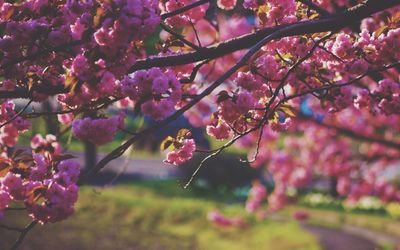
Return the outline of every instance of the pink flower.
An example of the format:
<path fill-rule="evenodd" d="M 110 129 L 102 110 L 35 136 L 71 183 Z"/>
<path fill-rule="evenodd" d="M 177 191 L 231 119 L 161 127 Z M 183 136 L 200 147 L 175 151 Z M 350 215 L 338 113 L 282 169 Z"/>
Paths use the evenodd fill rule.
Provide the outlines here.
<path fill-rule="evenodd" d="M 295 211 L 293 214 L 293 218 L 294 218 L 299 221 L 303 221 L 308 219 L 309 217 L 309 213 L 305 211 L 301 210 L 297 210 L 299 211 Z"/>
<path fill-rule="evenodd" d="M 266 0 L 244 0 L 243 2 L 243 6 L 245 9 L 249 9 L 256 10 L 262 5 L 265 4 Z"/>
<path fill-rule="evenodd" d="M 180 148 L 175 149 L 167 154 L 167 158 L 163 162 L 171 164 L 175 165 L 179 165 L 185 162 L 193 157 L 193 154 L 196 149 L 195 141 L 192 139 L 184 139 L 181 144 Z"/>
<path fill-rule="evenodd" d="M 11 198 L 9 195 L 6 191 L 1 190 L 0 193 L 0 210 L 4 210 L 3 209 L 8 207 L 9 202 L 10 204 Z"/>
<path fill-rule="evenodd" d="M 144 102 L 141 106 L 141 110 L 143 114 L 151 116 L 154 120 L 163 120 L 175 111 L 175 105 L 181 100 L 182 92 L 180 83 L 172 71 L 163 72 L 160 68 L 150 68 L 152 69 L 136 71 L 131 77 L 125 77 L 121 82 L 121 86 L 122 92 L 132 100 L 136 102 Z"/>
<path fill-rule="evenodd" d="M 13 175 L 10 171 L 1 181 L 1 185 L 3 186 L 3 190 L 5 190 L 9 193 L 13 200 L 23 200 L 23 198 L 25 194 L 25 190 L 23 186 L 23 181 L 20 175 L 14 174 Z"/>
<path fill-rule="evenodd" d="M 217 210 L 212 210 L 214 211 L 210 211 L 207 216 L 207 219 L 212 222 L 219 226 L 225 227 L 234 226 L 238 226 L 242 227 L 245 226 L 245 222 L 240 218 L 239 217 L 229 218 L 223 215 Z"/>
<path fill-rule="evenodd" d="M 239 72 L 235 80 L 236 84 L 241 87 L 249 91 L 259 90 L 262 84 L 262 81 L 259 80 L 255 78 L 255 76 L 249 72 Z"/>
<path fill-rule="evenodd" d="M 210 125 L 207 126 L 206 130 L 208 135 L 212 136 L 218 140 L 223 140 L 228 139 L 231 135 L 231 128 L 224 122 L 218 122 L 218 123 L 216 126 Z"/>
<path fill-rule="evenodd" d="M 28 130 L 31 125 L 31 123 L 30 121 L 19 116 L 17 118 L 16 117 L 12 123 L 18 131 L 23 131 Z"/>
<path fill-rule="evenodd" d="M 122 112 L 120 115 L 109 118 L 101 118 L 93 119 L 88 117 L 83 119 L 77 119 L 72 122 L 72 129 L 73 135 L 79 139 L 89 141 L 97 145 L 101 145 L 106 143 L 112 140 L 116 133 L 118 129 L 124 126 L 123 118 L 124 116 Z"/>
<path fill-rule="evenodd" d="M 72 122 L 74 118 L 74 114 L 72 112 L 70 113 L 58 114 L 57 117 L 58 121 L 63 124 L 68 125 L 72 123 L 70 122 Z"/>
<path fill-rule="evenodd" d="M 259 207 L 260 206 L 262 201 L 266 198 L 267 192 L 267 191 L 264 185 L 263 185 L 259 182 L 254 182 L 252 188 L 250 189 L 249 196 L 246 202 L 246 211 L 250 213 L 252 213 L 256 211 Z"/>
<path fill-rule="evenodd" d="M 7 124 L 0 129 L 0 143 L 9 147 L 14 147 L 12 146 L 16 145 L 18 137 L 18 131 L 16 127 L 11 124 Z"/>
<path fill-rule="evenodd" d="M 113 95 L 117 90 L 117 85 L 116 80 L 114 76 L 111 72 L 107 71 L 103 74 L 103 75 L 99 84 L 99 92 L 106 95 Z"/>
<path fill-rule="evenodd" d="M 238 107 L 240 112 L 246 112 L 251 109 L 254 108 L 256 102 L 252 95 L 248 92 L 247 91 L 243 91 L 238 94 L 236 101 L 236 103 Z"/>
<path fill-rule="evenodd" d="M 217 3 L 218 7 L 222 9 L 228 10 L 232 10 L 236 6 L 237 0 L 218 0 Z"/>
<path fill-rule="evenodd" d="M 70 25 L 71 33 L 72 37 L 76 40 L 80 40 L 82 37 L 82 35 L 86 30 L 87 29 L 85 25 L 81 23 L 80 19 L 78 18 L 75 23 Z"/>
<path fill-rule="evenodd" d="M 31 140 L 31 147 L 34 152 L 38 152 L 45 151 L 48 153 L 46 154 L 55 155 L 60 155 L 62 151 L 61 143 L 57 142 L 57 138 L 53 135 L 49 134 L 44 138 L 40 134 L 36 134 Z"/>
<path fill-rule="evenodd" d="M 88 60 L 84 55 L 77 55 L 72 62 L 71 72 L 80 79 L 83 80 L 88 80 L 90 77 L 90 68 Z"/>
<path fill-rule="evenodd" d="M 336 189 L 339 194 L 343 196 L 344 196 L 348 195 L 351 189 L 351 181 L 349 177 L 345 176 L 338 178 L 337 185 Z"/>

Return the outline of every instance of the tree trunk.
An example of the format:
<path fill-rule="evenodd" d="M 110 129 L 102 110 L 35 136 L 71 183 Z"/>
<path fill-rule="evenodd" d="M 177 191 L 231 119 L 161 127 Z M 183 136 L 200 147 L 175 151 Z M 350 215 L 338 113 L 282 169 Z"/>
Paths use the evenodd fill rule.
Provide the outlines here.
<path fill-rule="evenodd" d="M 50 114 L 48 115 L 43 116 L 44 119 L 46 124 L 47 133 L 50 134 L 57 135 L 59 131 L 59 124 L 57 120 L 56 121 L 57 117 L 55 116 Z M 49 113 L 53 112 L 53 109 L 51 104 L 49 100 L 47 100 L 43 102 L 43 106 L 42 106 L 44 111 Z"/>
<path fill-rule="evenodd" d="M 85 142 L 84 144 L 85 160 L 85 169 L 89 169 L 95 166 L 97 162 L 97 152 L 96 147 L 93 143 L 89 142 Z"/>

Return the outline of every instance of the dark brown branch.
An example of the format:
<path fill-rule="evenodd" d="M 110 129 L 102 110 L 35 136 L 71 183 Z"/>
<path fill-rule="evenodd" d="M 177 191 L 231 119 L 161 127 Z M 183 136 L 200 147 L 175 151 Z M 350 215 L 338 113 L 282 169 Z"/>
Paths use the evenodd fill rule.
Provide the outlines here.
<path fill-rule="evenodd" d="M 179 9 L 166 13 L 161 15 L 161 19 L 164 20 L 170 17 L 172 17 L 176 15 L 178 15 L 194 8 L 200 6 L 209 2 L 211 1 L 209 0 L 202 0 L 195 2 L 191 4 L 185 6 Z"/>
<path fill-rule="evenodd" d="M 0 223 L 0 228 L 1 228 L 12 231 L 22 232 L 24 230 L 21 228 L 19 228 L 5 225 L 1 224 Z"/>
<path fill-rule="evenodd" d="M 182 79 L 179 81 L 183 84 L 192 83 L 195 79 L 197 75 L 197 74 L 201 67 L 209 62 L 209 60 L 204 60 L 206 61 L 201 62 L 197 64 L 196 64 L 191 73 L 189 78 Z"/>
<path fill-rule="evenodd" d="M 331 84 L 325 85 L 321 87 L 312 89 L 295 94 L 281 100 L 277 106 L 292 99 L 299 98 L 297 97 L 305 96 L 308 94 L 319 92 L 342 87 L 351 85 L 356 83 L 362 79 L 368 76 L 373 72 L 381 72 L 397 66 L 400 65 L 400 61 L 395 63 L 391 64 L 385 66 L 380 69 L 376 70 L 371 70 L 345 83 L 339 84 Z"/>
<path fill-rule="evenodd" d="M 282 25 L 270 28 L 265 28 L 252 33 L 248 34 L 223 42 L 203 48 L 201 51 L 189 52 L 184 54 L 164 56 L 147 58 L 143 60 L 139 60 L 130 68 L 130 72 L 142 69 L 147 69 L 153 67 L 162 67 L 183 65 L 207 59 L 214 59 L 236 51 L 249 48 L 253 46 L 264 37 L 290 26 L 297 28 L 291 30 L 291 32 L 279 35 L 275 38 L 278 39 L 284 37 L 308 34 L 338 30 L 356 22 L 373 14 L 399 4 L 398 0 L 388 0 L 384 1 L 376 0 L 369 0 L 366 4 L 357 6 L 358 7 L 346 12 L 317 19 L 302 21 L 297 23 Z"/>
<path fill-rule="evenodd" d="M 13 121 L 25 111 L 29 106 L 32 102 L 32 100 L 31 100 L 23 107 L 25 108 L 23 108 L 10 119 L 5 122 L 4 123 L 0 125 L 0 129 L 4 126 L 12 122 Z"/>
<path fill-rule="evenodd" d="M 26 208 L 24 207 L 8 207 L 4 209 L 6 210 L 4 211 L 19 211 L 26 210 Z"/>
<path fill-rule="evenodd" d="M 33 98 L 33 94 L 34 92 L 41 93 L 48 95 L 54 95 L 59 94 L 66 93 L 70 90 L 67 89 L 63 86 L 52 86 L 49 85 L 45 86 L 34 86 L 30 91 L 26 88 L 20 88 L 13 90 L 0 90 L 0 99 L 4 99 L 29 98 Z"/>
<path fill-rule="evenodd" d="M 95 166 L 87 171 L 87 173 L 81 178 L 79 182 L 85 181 L 90 177 L 98 172 L 103 168 L 111 161 L 117 158 L 123 154 L 131 145 L 141 138 L 146 136 L 161 128 L 162 128 L 175 120 L 196 104 L 206 96 L 210 94 L 219 86 L 226 80 L 235 72 L 240 68 L 264 45 L 283 33 L 288 32 L 298 27 L 294 26 L 287 26 L 281 30 L 273 33 L 265 37 L 251 48 L 237 63 L 221 76 L 212 84 L 202 92 L 186 105 L 167 118 L 153 126 L 146 129 L 141 132 L 137 135 L 132 137 L 126 142 L 114 150 L 106 156 Z"/>
<path fill-rule="evenodd" d="M 335 88 L 339 88 L 353 84 L 357 83 L 357 82 L 365 77 L 369 76 L 370 72 L 381 72 L 394 67 L 400 65 L 400 61 L 383 67 L 380 69 L 368 72 L 355 78 L 354 79 L 342 84 L 330 85 L 324 86 L 319 88 L 315 88 L 304 92 L 292 95 L 280 100 L 278 104 L 272 109 L 272 113 L 281 105 L 286 102 L 292 99 L 298 98 L 312 93 Z M 364 135 L 358 134 L 354 131 L 344 128 L 336 127 L 332 125 L 328 125 L 326 124 L 320 123 L 314 119 L 304 116 L 299 115 L 299 118 L 305 119 L 309 119 L 322 126 L 330 126 L 326 128 L 330 128 L 335 129 L 342 134 L 352 138 L 368 142 L 381 144 L 385 146 L 399 150 L 400 148 L 400 143 L 392 141 L 388 141 L 382 138 L 370 137 Z"/>
<path fill-rule="evenodd" d="M 0 66 L 0 70 L 3 70 L 8 68 L 16 64 L 29 60 L 33 60 L 39 57 L 55 51 L 60 51 L 76 46 L 81 45 L 86 41 L 84 40 L 79 40 L 53 47 L 48 48 L 41 50 L 38 51 L 29 55 L 11 59 L 5 63 Z"/>
<path fill-rule="evenodd" d="M 337 126 L 320 122 L 310 117 L 302 116 L 300 114 L 299 118 L 305 120 L 310 121 L 322 127 L 335 130 L 336 132 L 347 137 L 361 141 L 372 143 L 376 143 L 398 150 L 400 150 L 400 143 L 398 143 L 394 141 L 389 141 L 382 138 L 368 136 L 361 134 L 357 133 L 357 132 L 350 129 Z"/>
<path fill-rule="evenodd" d="M 82 45 L 87 39 L 83 39 L 81 40 L 73 41 L 68 43 L 59 45 L 54 47 L 50 47 L 45 49 L 40 50 L 35 53 L 26 56 L 22 56 L 17 58 L 11 59 L 5 63 L 1 65 L 0 66 L 0 70 L 6 69 L 16 64 L 29 60 L 33 60 L 39 57 L 47 54 L 52 52 L 61 51 L 74 46 Z M 209 2 L 211 0 L 201 0 L 199 1 L 194 3 L 183 7 L 174 11 L 167 13 L 161 15 L 161 19 L 164 20 L 169 17 L 171 17 L 177 15 L 194 8 L 202 5 Z M 92 30 L 88 30 L 87 34 L 91 34 Z M 85 35 L 85 38 L 91 37 L 89 35 Z"/>
<path fill-rule="evenodd" d="M 11 250 L 16 250 L 20 245 L 30 230 L 37 225 L 38 221 L 34 220 L 23 229 L 20 234 L 18 238 L 11 248 Z"/>
<path fill-rule="evenodd" d="M 398 0 L 387 0 L 383 2 L 379 0 L 370 0 L 366 3 L 341 14 L 333 15 L 318 19 L 304 21 L 296 23 L 261 29 L 255 32 L 207 47 L 205 47 L 198 51 L 190 52 L 183 54 L 170 55 L 166 56 L 152 57 L 138 61 L 128 70 L 131 72 L 142 69 L 147 69 L 153 67 L 165 67 L 182 65 L 205 60 L 211 60 L 242 49 L 247 49 L 253 46 L 259 41 L 265 37 L 275 32 L 279 32 L 288 27 L 292 27 L 289 32 L 281 33 L 274 38 L 277 39 L 284 37 L 324 32 L 340 29 L 380 11 L 381 11 L 399 4 Z M 19 89 L 10 91 L 0 91 L 0 99 L 9 98 L 30 98 L 33 93 L 25 89 Z M 69 92 L 63 86 L 55 87 L 46 86 L 45 88 L 39 88 L 35 89 L 37 92 L 52 95 Z"/>
<path fill-rule="evenodd" d="M 211 85 L 185 106 L 167 118 L 153 126 L 144 130 L 137 135 L 132 137 L 126 142 L 111 152 L 106 156 L 95 166 L 82 175 L 78 183 L 82 183 L 105 167 L 111 161 L 119 157 L 134 143 L 141 138 L 148 135 L 172 122 L 191 108 L 220 85 L 249 60 L 253 54 L 257 52 L 266 43 L 272 40 L 289 36 L 323 32 L 340 29 L 372 14 L 390 7 L 397 5 L 399 1 L 391 0 L 383 2 L 376 0 L 370 0 L 368 3 L 343 14 L 337 15 L 327 18 L 301 22 L 293 24 L 272 28 L 273 32 L 269 29 L 266 35 L 260 37 L 260 33 L 251 34 L 249 40 L 255 43 L 247 53 L 242 57 L 240 61 L 219 78 Z M 180 59 L 176 56 L 153 58 L 142 61 L 142 66 L 150 67 L 161 66 L 167 62 L 173 64 L 167 66 L 187 64 L 184 58 L 192 60 L 191 55 L 195 54 L 198 58 L 198 52 L 191 53 L 180 55 Z M 244 42 L 242 38 L 231 40 L 228 44 L 237 43 L 239 40 L 239 45 Z M 230 51 L 222 50 L 222 53 L 228 53 L 244 48 L 239 46 Z M 141 63 L 140 61 L 133 66 L 132 71 L 136 71 Z M 216 55 L 208 55 L 214 59 Z M 208 54 L 202 51 L 201 54 Z M 169 61 L 172 57 L 174 61 Z M 245 44 L 246 48 L 250 45 Z"/>
<path fill-rule="evenodd" d="M 163 29 L 169 33 L 174 36 L 183 43 L 192 48 L 195 50 L 199 50 L 202 48 L 185 39 L 182 35 L 175 31 L 167 25 L 163 23 L 160 24 L 160 25 Z"/>

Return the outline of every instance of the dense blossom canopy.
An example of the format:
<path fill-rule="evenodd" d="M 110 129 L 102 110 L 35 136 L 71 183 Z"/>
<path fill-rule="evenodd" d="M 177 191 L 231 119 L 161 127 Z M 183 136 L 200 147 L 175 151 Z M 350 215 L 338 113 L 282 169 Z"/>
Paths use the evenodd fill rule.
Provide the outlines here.
<path fill-rule="evenodd" d="M 276 210 L 285 205 L 288 189 L 299 189 L 310 183 L 316 175 L 337 178 L 337 193 L 352 202 L 366 195 L 377 195 L 384 201 L 400 201 L 400 186 L 389 172 L 399 171 L 400 149 L 400 7 L 396 0 L 341 1 L 319 0 L 243 0 L 198 1 L 194 0 L 116 0 L 56 1 L 44 0 L 10 1 L 0 0 L 0 215 L 15 202 L 23 205 L 35 222 L 43 223 L 60 221 L 71 215 L 77 198 L 78 186 L 105 167 L 107 163 L 121 155 L 134 143 L 173 122 L 183 114 L 194 127 L 202 127 L 211 138 L 225 141 L 224 146 L 212 150 L 206 160 L 232 145 L 249 149 L 249 161 L 254 168 L 266 167 L 276 186 L 270 191 L 256 181 L 245 206 L 248 212 L 255 212 L 266 199 L 269 210 Z M 70 131 L 76 139 L 101 145 L 112 141 L 118 131 L 123 131 L 129 139 L 81 175 L 79 164 L 64 152 L 55 135 L 37 135 L 31 139 L 31 153 L 10 150 L 18 144 L 19 136 L 31 129 L 31 120 L 43 116 L 53 116 Z M 190 159 L 198 150 L 190 132 L 182 129 L 176 137 L 168 136 L 161 148 L 169 150 L 165 162 L 178 165 Z M 125 112 L 135 112 L 135 117 L 146 116 L 158 121 L 152 126 L 128 132 L 123 125 L 131 118 Z M 220 225 L 242 225 L 239 220 L 226 218 L 214 210 L 208 218 Z M 54 106 L 50 112 L 29 111 L 30 104 L 48 102 Z M 23 108 L 19 107 L 22 99 L 28 100 Z"/>

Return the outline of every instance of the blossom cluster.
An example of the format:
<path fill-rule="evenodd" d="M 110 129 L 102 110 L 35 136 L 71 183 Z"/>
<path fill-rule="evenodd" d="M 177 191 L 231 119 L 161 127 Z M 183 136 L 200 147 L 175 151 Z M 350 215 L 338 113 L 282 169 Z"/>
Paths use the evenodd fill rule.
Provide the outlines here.
<path fill-rule="evenodd" d="M 159 68 L 152 68 L 148 70 L 141 70 L 137 71 L 130 76 L 124 78 L 121 82 L 123 93 L 136 103 L 140 103 L 140 106 L 142 113 L 151 117 L 156 120 L 162 120 L 171 114 L 175 109 L 175 107 L 180 100 L 182 95 L 181 84 L 172 71 L 163 71 Z"/>
<path fill-rule="evenodd" d="M 54 95 L 53 91 L 64 87 L 73 91 L 62 94 L 59 98 L 59 102 L 67 106 L 74 107 L 94 101 L 105 95 L 118 95 L 118 80 L 124 76 L 142 52 L 140 42 L 154 31 L 160 20 L 158 1 L 148 0 L 120 0 L 116 1 L 27 1 L 20 3 L 0 2 L 0 21 L 4 30 L 0 38 L 0 47 L 3 83 L 9 89 L 13 89 L 30 84 L 33 98 L 39 101 L 46 99 L 48 95 Z M 18 60 L 27 56 L 33 60 Z M 62 53 L 48 53 L 54 50 Z"/>
<path fill-rule="evenodd" d="M 74 211 L 74 205 L 77 200 L 78 190 L 77 182 L 80 174 L 80 165 L 75 161 L 69 159 L 63 160 L 57 160 L 57 156 L 52 149 L 44 145 L 51 145 L 47 142 L 52 140 L 52 136 L 48 136 L 44 139 L 37 135 L 32 141 L 32 145 L 36 147 L 33 151 L 32 157 L 26 154 L 13 156 L 11 159 L 3 152 L 2 161 L 7 165 L 8 171 L 2 176 L 0 176 L 0 213 L 3 214 L 4 210 L 9 207 L 11 202 L 17 203 L 23 203 L 29 215 L 35 220 L 43 224 L 51 222 L 56 222 L 68 218 Z M 41 148 L 42 153 L 34 153 Z"/>
<path fill-rule="evenodd" d="M 303 188 L 316 176 L 326 176 L 337 181 L 337 193 L 353 203 L 365 195 L 378 195 L 384 202 L 400 201 L 400 186 L 386 172 L 399 159 L 400 129 L 400 87 L 398 62 L 400 58 L 399 6 L 369 16 L 361 21 L 360 27 L 345 28 L 329 33 L 315 33 L 291 31 L 289 36 L 269 41 L 224 81 L 214 82 L 233 68 L 262 33 L 285 27 L 290 23 L 301 22 L 299 27 L 318 24 L 322 14 L 308 4 L 293 0 L 219 0 L 214 4 L 188 0 L 49 1 L 45 0 L 13 1 L 0 1 L 0 91 L 4 93 L 0 107 L 0 141 L 1 159 L 7 171 L 0 179 L 0 211 L 8 207 L 11 201 L 23 202 L 31 216 L 43 223 L 64 219 L 72 213 L 77 193 L 76 183 L 79 173 L 79 165 L 63 156 L 61 146 L 53 135 L 36 135 L 31 142 L 33 159 L 9 156 L 6 152 L 16 145 L 19 134 L 29 129 L 31 123 L 24 117 L 57 116 L 59 122 L 72 128 L 72 134 L 78 139 L 100 145 L 110 142 L 124 125 L 124 115 L 99 115 L 113 104 L 119 109 L 130 109 L 164 124 L 173 120 L 168 118 L 176 111 L 191 108 L 184 114 L 193 125 L 205 127 L 207 134 L 218 140 L 231 140 L 227 145 L 236 141 L 239 146 L 249 148 L 249 158 L 256 156 L 251 165 L 255 168 L 265 166 L 273 179 L 274 187 L 267 196 L 265 187 L 258 183 L 253 185 L 245 208 L 250 212 L 255 212 L 266 199 L 271 210 L 279 209 L 286 203 L 289 190 Z M 179 165 L 193 157 L 196 148 L 195 141 L 186 134 L 167 139 L 165 149 L 170 149 L 164 162 Z M 54 97 L 56 110 L 47 110 L 40 114 L 35 110 L 19 113 L 10 97 L 15 96 L 31 99 L 35 103 Z M 312 0 L 313 4 L 330 13 L 339 13 L 361 1 L 339 0 Z M 217 224 L 226 226 L 240 223 L 213 211 L 208 218 Z M 372 11 L 373 1 L 349 11 Z M 153 42 L 157 35 L 151 36 L 162 20 L 160 41 Z M 231 14 L 236 7 L 245 8 L 245 12 Z M 326 18 L 332 23 L 341 14 Z M 196 7 L 180 11 L 193 3 Z"/>
<path fill-rule="evenodd" d="M 56 136 L 49 134 L 45 136 L 45 138 L 40 134 L 36 134 L 31 140 L 31 148 L 33 152 L 38 153 L 42 153 L 46 154 L 51 157 L 52 156 L 54 156 L 61 155 L 62 151 L 62 147 L 60 143 L 57 140 Z"/>
<path fill-rule="evenodd" d="M 207 3 L 191 9 L 180 14 L 166 19 L 166 23 L 171 26 L 177 28 L 194 23 L 195 23 L 203 18 L 210 4 Z M 164 12 L 172 12 L 178 9 L 180 9 L 188 5 L 196 2 L 196 0 L 169 0 L 167 1 L 160 1 L 159 5 L 161 10 Z"/>
<path fill-rule="evenodd" d="M 124 128 L 124 117 L 125 117 L 124 113 L 120 113 L 119 115 L 108 118 L 92 118 L 88 117 L 81 119 L 75 119 L 72 123 L 72 132 L 74 136 L 81 140 L 90 142 L 96 145 L 101 145 L 111 141 L 114 137 L 118 129 Z"/>
<path fill-rule="evenodd" d="M 163 161 L 166 163 L 175 165 L 179 165 L 185 162 L 193 157 L 193 154 L 196 149 L 196 145 L 194 140 L 192 139 L 183 139 L 182 141 L 178 143 L 178 147 L 168 153 L 165 160 Z"/>
<path fill-rule="evenodd" d="M 11 101 L 8 100 L 0 104 L 0 125 L 1 123 L 0 132 L 0 144 L 5 145 L 9 147 L 13 147 L 17 142 L 18 138 L 18 134 L 27 131 L 31 125 L 30 121 L 20 116 L 17 116 L 17 112 L 15 110 L 15 104 Z"/>
<path fill-rule="evenodd" d="M 255 182 L 250 190 L 247 201 L 246 202 L 246 211 L 252 213 L 256 211 L 260 206 L 262 202 L 266 197 L 267 196 L 267 192 L 265 186 L 258 182 Z"/>

